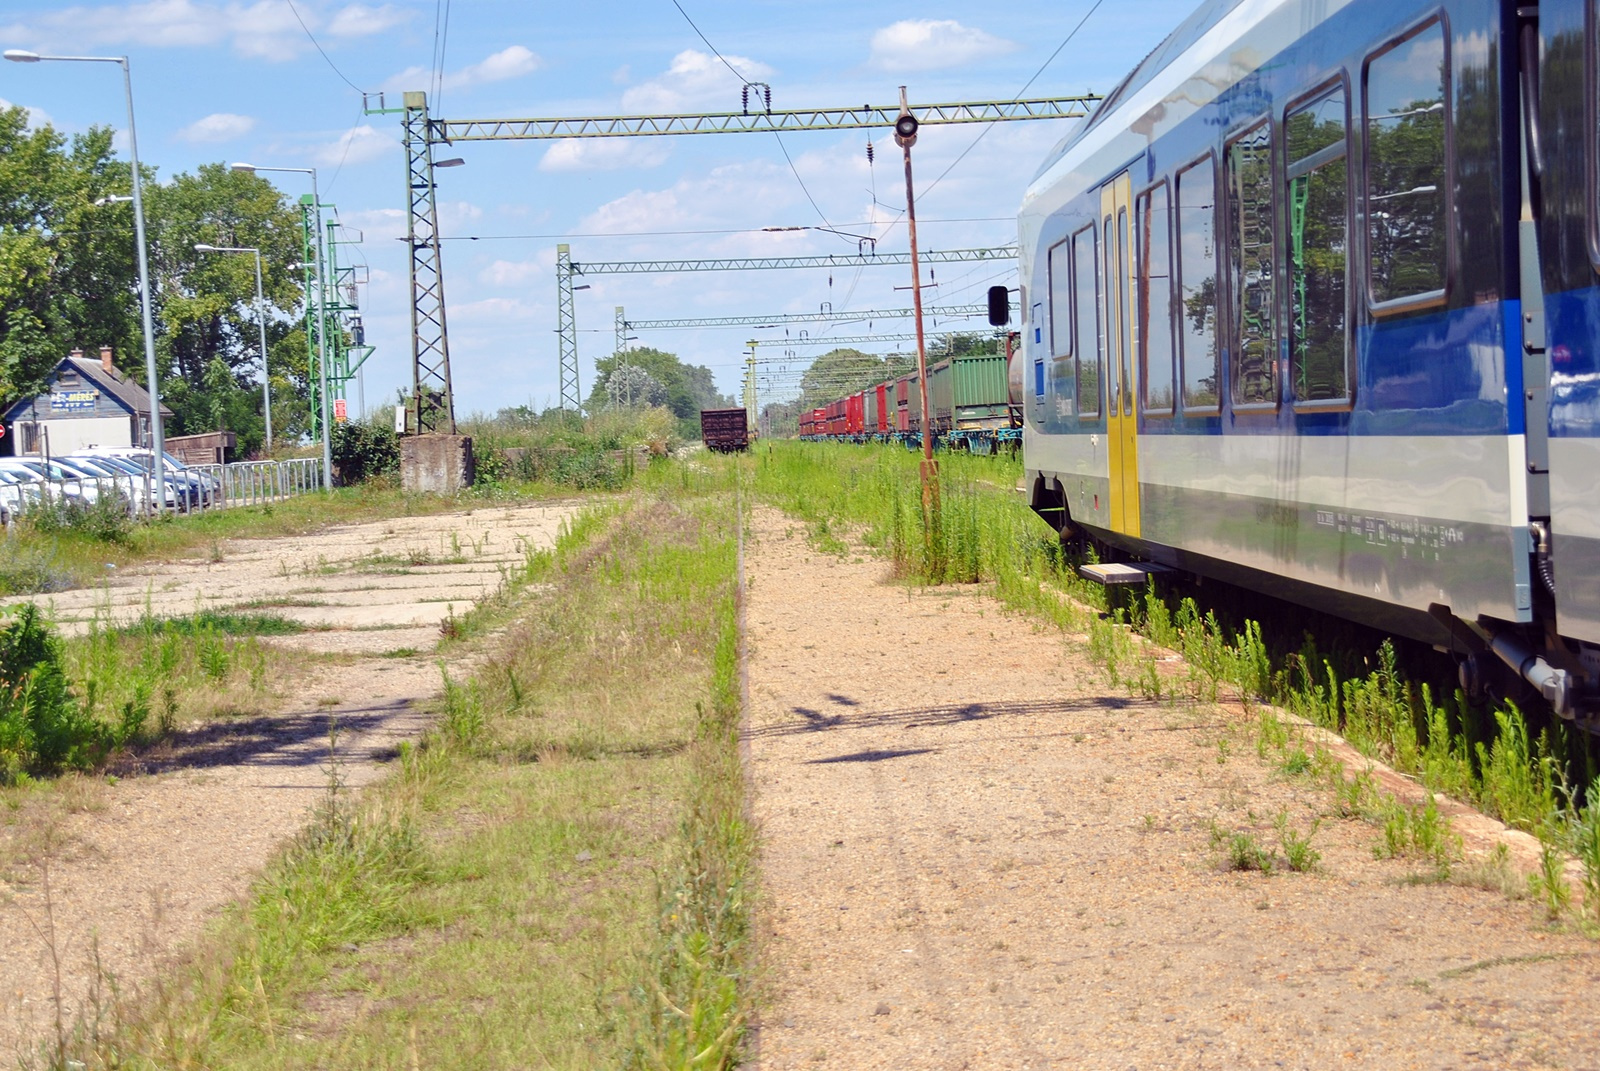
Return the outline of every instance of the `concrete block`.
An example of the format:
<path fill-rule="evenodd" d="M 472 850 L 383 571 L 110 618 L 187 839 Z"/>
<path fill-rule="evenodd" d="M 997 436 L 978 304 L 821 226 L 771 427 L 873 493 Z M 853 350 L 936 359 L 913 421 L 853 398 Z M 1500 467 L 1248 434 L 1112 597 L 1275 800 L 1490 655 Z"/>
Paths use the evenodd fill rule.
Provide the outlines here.
<path fill-rule="evenodd" d="M 472 437 L 455 435 L 418 435 L 401 438 L 401 477 L 403 489 L 408 492 L 443 494 L 453 494 L 471 486 L 475 473 Z"/>

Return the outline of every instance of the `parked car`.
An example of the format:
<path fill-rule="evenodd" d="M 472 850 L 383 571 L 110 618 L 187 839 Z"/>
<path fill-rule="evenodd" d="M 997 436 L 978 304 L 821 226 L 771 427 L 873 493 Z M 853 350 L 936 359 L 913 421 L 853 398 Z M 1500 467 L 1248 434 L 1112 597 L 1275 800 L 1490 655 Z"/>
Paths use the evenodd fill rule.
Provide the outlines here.
<path fill-rule="evenodd" d="M 217 498 L 218 486 L 216 481 L 204 474 L 191 469 L 180 460 L 168 453 L 163 452 L 163 474 L 188 485 L 190 492 L 187 508 L 212 505 Z M 153 469 L 153 452 L 147 448 L 133 447 L 103 448 L 100 452 L 113 456 L 130 458 L 148 472 Z"/>
<path fill-rule="evenodd" d="M 91 463 L 102 469 L 108 469 L 128 477 L 134 481 L 136 499 L 147 494 L 152 505 L 156 494 L 148 488 L 150 476 L 149 470 L 134 458 L 90 450 L 82 450 L 67 456 L 71 459 Z M 192 507 L 199 498 L 188 481 L 180 473 L 164 473 L 164 493 L 162 503 L 166 508 L 186 510 Z"/>

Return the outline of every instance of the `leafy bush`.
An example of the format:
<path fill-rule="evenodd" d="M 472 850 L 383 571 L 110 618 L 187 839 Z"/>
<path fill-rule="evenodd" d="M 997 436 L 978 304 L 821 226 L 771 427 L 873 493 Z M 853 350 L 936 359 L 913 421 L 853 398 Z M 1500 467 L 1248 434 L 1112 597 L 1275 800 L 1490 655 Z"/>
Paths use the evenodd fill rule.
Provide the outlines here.
<path fill-rule="evenodd" d="M 116 739 L 104 725 L 84 713 L 70 691 L 63 666 L 60 641 L 39 617 L 37 607 L 30 603 L 18 608 L 15 619 L 0 630 L 0 782 L 13 783 L 27 773 L 50 772 L 66 768 L 86 768 L 101 758 Z"/>
<path fill-rule="evenodd" d="M 400 452 L 398 439 L 390 425 L 375 422 L 365 423 L 348 421 L 334 426 L 330 444 L 330 450 L 338 482 L 347 486 L 398 471 L 400 464 Z"/>
<path fill-rule="evenodd" d="M 30 506 L 23 515 L 25 525 L 40 533 L 75 533 L 103 543 L 126 544 L 131 538 L 133 524 L 126 499 L 120 495 L 107 492 L 99 495 L 95 501 L 55 493 Z"/>

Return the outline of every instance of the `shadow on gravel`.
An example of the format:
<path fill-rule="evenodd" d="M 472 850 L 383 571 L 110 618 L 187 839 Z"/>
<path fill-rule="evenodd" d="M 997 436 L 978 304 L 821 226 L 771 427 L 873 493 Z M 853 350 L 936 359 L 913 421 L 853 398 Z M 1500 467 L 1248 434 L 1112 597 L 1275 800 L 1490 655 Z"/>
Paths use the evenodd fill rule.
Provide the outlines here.
<path fill-rule="evenodd" d="M 923 726 L 946 726 L 1004 717 L 1162 709 L 1163 703 L 1147 699 L 1106 696 L 1080 699 L 980 702 L 875 711 L 858 711 L 826 715 L 808 707 L 795 706 L 790 709 L 804 720 L 754 728 L 747 733 L 751 737 L 771 737 L 793 735 L 855 725 L 896 725 L 907 728 Z"/>
<path fill-rule="evenodd" d="M 120 776 L 147 775 L 239 765 L 289 768 L 321 765 L 328 761 L 328 732 L 336 723 L 340 738 L 339 753 L 344 760 L 385 761 L 397 754 L 393 744 L 351 749 L 348 740 L 352 734 L 364 734 L 410 707 L 406 699 L 378 705 L 289 715 L 218 721 L 174 733 L 171 737 L 145 750 L 125 756 L 113 763 L 111 772 Z"/>
<path fill-rule="evenodd" d="M 851 754 L 811 760 L 807 760 L 806 764 L 869 763 L 904 757 L 937 752 L 937 748 L 913 748 L 909 749 L 871 749 Z"/>

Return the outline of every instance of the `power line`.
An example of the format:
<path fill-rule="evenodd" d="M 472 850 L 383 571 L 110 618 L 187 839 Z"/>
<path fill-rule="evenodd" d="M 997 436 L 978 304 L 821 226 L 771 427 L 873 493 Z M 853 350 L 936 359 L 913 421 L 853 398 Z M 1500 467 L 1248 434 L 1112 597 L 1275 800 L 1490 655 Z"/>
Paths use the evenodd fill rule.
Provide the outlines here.
<path fill-rule="evenodd" d="M 1056 58 L 1105 0 L 1095 0 L 1091 7 L 1058 46 L 1015 95 L 1015 99 L 1020 99 Z M 964 159 L 993 128 L 995 124 L 989 124 L 976 136 L 971 144 L 927 187 L 920 192 L 925 196 Z"/>
<path fill-rule="evenodd" d="M 1095 0 L 1090 8 L 1063 40 L 1016 94 L 1013 100 L 1019 100 L 1072 40 L 1087 21 L 1105 0 Z M 922 196 L 926 196 L 969 154 L 994 127 L 995 123 L 989 123 L 934 181 L 920 191 Z M 904 209 L 901 209 L 895 220 L 886 227 L 883 234 L 888 235 L 904 216 Z"/>
<path fill-rule="evenodd" d="M 735 68 L 706 37 L 678 0 L 672 0 L 673 4 L 695 32 L 724 66 L 739 79 L 742 85 L 749 85 L 749 79 Z M 780 135 L 774 130 L 774 137 L 792 173 L 807 199 L 825 225 L 831 228 L 831 224 L 810 192 L 783 143 Z M 770 108 L 770 97 L 768 103 Z"/>
<path fill-rule="evenodd" d="M 443 9 L 443 0 L 435 0 L 435 21 L 431 56 L 430 61 L 431 75 L 428 87 L 431 95 L 437 98 L 439 91 L 440 67 L 441 63 L 440 48 L 440 34 Z"/>
<path fill-rule="evenodd" d="M 442 88 L 448 43 L 448 39 L 451 8 L 451 0 L 444 0 L 443 31 L 439 46 L 437 84 L 435 94 L 435 110 L 442 110 Z"/>
<path fill-rule="evenodd" d="M 742 85 L 747 83 L 746 76 L 737 70 L 719 51 L 699 28 L 680 3 L 676 0 L 672 0 L 673 4 L 695 32 L 717 58 L 726 67 L 739 79 Z"/>
<path fill-rule="evenodd" d="M 300 14 L 293 0 L 287 0 L 292 12 L 308 38 L 334 73 L 352 89 L 358 93 L 362 92 L 334 63 L 331 58 L 316 39 Z"/>

